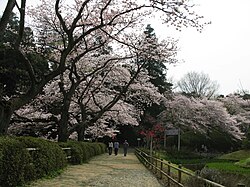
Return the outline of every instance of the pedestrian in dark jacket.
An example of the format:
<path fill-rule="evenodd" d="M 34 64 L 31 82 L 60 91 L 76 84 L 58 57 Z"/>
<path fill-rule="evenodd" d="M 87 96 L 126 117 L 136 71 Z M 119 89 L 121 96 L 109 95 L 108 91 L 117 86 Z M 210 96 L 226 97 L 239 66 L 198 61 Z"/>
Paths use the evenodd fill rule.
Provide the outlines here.
<path fill-rule="evenodd" d="M 129 145 L 126 139 L 123 144 L 124 154 L 125 157 L 127 154 L 128 149 Z"/>
<path fill-rule="evenodd" d="M 118 154 L 119 146 L 119 142 L 115 141 L 114 144 L 114 150 L 116 156 Z"/>

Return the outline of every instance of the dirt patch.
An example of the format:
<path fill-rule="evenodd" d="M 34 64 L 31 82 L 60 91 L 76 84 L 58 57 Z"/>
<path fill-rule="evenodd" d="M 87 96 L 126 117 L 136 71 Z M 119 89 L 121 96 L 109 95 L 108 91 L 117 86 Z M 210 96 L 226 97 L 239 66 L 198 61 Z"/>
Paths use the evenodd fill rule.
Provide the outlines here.
<path fill-rule="evenodd" d="M 141 164 L 133 153 L 129 153 L 125 158 L 122 154 L 108 156 L 108 154 L 104 154 L 96 157 L 89 161 L 89 163 L 80 165 L 70 166 L 59 176 L 53 179 L 44 180 L 40 180 L 30 185 L 36 187 L 70 187 L 68 186 L 75 187 L 142 187 L 162 187 L 162 186 L 150 171 L 149 171 Z"/>

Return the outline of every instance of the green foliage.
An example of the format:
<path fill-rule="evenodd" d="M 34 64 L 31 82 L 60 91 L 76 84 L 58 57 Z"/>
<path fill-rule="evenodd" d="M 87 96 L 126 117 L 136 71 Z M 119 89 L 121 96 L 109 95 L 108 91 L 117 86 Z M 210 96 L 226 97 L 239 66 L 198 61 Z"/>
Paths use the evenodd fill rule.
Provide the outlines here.
<path fill-rule="evenodd" d="M 220 184 L 227 187 L 234 187 L 238 186 L 239 183 L 242 183 L 246 185 L 247 186 L 249 186 L 250 182 L 247 176 L 239 175 L 241 174 L 231 173 L 225 173 L 221 171 L 214 169 L 210 169 L 212 168 L 204 167 L 198 175 L 209 180 Z M 185 181 L 185 186 L 190 187 L 194 187 L 209 186 L 211 186 L 207 184 L 207 185 L 196 177 L 190 177 L 189 179 Z"/>
<path fill-rule="evenodd" d="M 211 168 L 219 170 L 224 171 L 231 173 L 250 174 L 250 170 L 246 167 L 249 167 L 250 165 L 250 150 L 241 150 L 234 152 L 220 156 L 221 157 L 217 158 L 221 160 L 221 162 L 212 162 L 207 164 L 208 167 Z"/>
<path fill-rule="evenodd" d="M 218 130 L 214 130 L 208 134 L 209 138 L 210 138 L 208 144 L 209 148 L 213 149 L 214 150 L 219 151 L 226 152 L 232 149 L 234 149 L 241 146 L 240 145 L 239 142 L 236 141 L 231 135 L 226 132 L 225 132 Z"/>
<path fill-rule="evenodd" d="M 14 14 L 16 13 L 12 13 L 9 20 L 9 23 L 6 30 L 3 35 L 0 36 L 0 48 L 5 44 L 3 43 L 7 43 L 7 42 L 12 46 L 14 45 L 16 40 L 18 36 L 18 31 L 17 33 L 19 26 L 19 22 L 18 17 Z"/>
<path fill-rule="evenodd" d="M 11 186 L 15 186 L 20 185 L 27 181 L 34 179 L 35 167 L 33 163 L 32 164 L 32 159 L 29 153 L 25 148 L 25 147 L 22 143 L 17 140 L 11 138 L 5 137 L 1 137 L 0 140 L 0 186 L 8 187 Z"/>
<path fill-rule="evenodd" d="M 248 168 L 244 168 L 238 165 L 237 165 L 233 162 L 214 162 L 212 163 L 208 163 L 207 166 L 209 168 L 211 168 L 223 171 L 230 173 L 234 173 L 247 174 L 249 175 L 250 174 L 250 170 Z"/>
<path fill-rule="evenodd" d="M 66 143 L 60 143 L 58 144 L 62 147 L 70 147 L 71 149 L 71 158 L 69 160 L 70 163 L 73 164 L 81 164 L 83 159 L 82 158 L 83 156 L 82 155 L 84 154 L 82 149 L 81 148 L 80 144 L 79 144 L 76 142 L 70 141 Z"/>
<path fill-rule="evenodd" d="M 158 88 L 159 93 L 163 94 L 164 93 L 170 93 L 173 85 L 167 81 L 166 76 L 167 66 L 166 68 L 165 61 L 163 60 L 153 59 L 149 57 L 141 57 L 140 62 L 146 63 L 145 64 L 144 68 L 148 71 L 148 75 L 151 76 L 150 81 L 154 86 Z M 165 108 L 166 107 L 162 104 L 154 104 L 153 102 L 153 104 L 149 106 L 145 103 L 143 107 L 144 109 L 144 115 L 141 116 L 141 124 L 139 128 L 139 131 L 143 130 L 141 128 L 145 129 L 149 129 L 153 127 L 152 126 L 156 125 L 156 121 L 157 117 Z M 151 46 L 149 50 L 157 50 L 158 46 L 159 43 L 153 28 L 152 28 L 150 24 L 148 24 L 145 29 L 144 32 L 145 36 L 144 41 L 145 47 Z"/>
<path fill-rule="evenodd" d="M 92 157 L 104 153 L 106 150 L 106 145 L 101 143 L 74 142 L 60 143 L 60 144 L 42 139 L 30 137 L 0 137 L 0 187 L 6 187 L 19 186 L 24 184 L 32 180 L 57 174 L 65 167 L 67 163 L 66 158 L 66 154 L 61 147 L 71 148 L 70 153 L 67 154 L 71 156 L 70 162 L 74 164 L 79 164 L 85 162 Z M 35 148 L 38 150 L 31 150 L 29 151 L 25 148 Z"/>
<path fill-rule="evenodd" d="M 245 149 L 250 149 L 250 140 L 247 138 L 243 140 L 242 143 L 242 148 Z"/>
<path fill-rule="evenodd" d="M 204 167 L 206 163 L 212 161 L 210 160 L 214 160 L 210 157 L 203 156 L 197 153 L 192 152 L 187 150 L 183 150 L 179 151 L 175 150 L 173 150 L 169 151 L 160 153 L 161 157 L 162 158 L 176 164 L 181 164 L 187 168 L 194 170 L 200 169 Z"/>
<path fill-rule="evenodd" d="M 19 23 L 18 17 L 12 12 L 9 23 L 6 30 L 2 36 L 0 36 L 0 94 L 10 96 L 26 92 L 30 87 L 31 82 L 27 67 L 24 64 L 24 59 L 18 50 L 15 50 L 14 46 L 18 37 Z M 50 71 L 48 61 L 42 58 L 39 54 L 35 53 L 27 52 L 27 58 L 30 62 L 34 71 L 37 80 L 39 81 L 44 78 L 45 75 Z M 22 46 L 25 48 L 33 49 L 35 47 L 34 40 L 33 32 L 31 28 L 25 26 L 23 35 Z"/>
<path fill-rule="evenodd" d="M 142 59 L 142 61 L 146 61 L 146 70 L 147 68 L 149 75 L 152 77 L 149 81 L 157 87 L 158 87 L 160 93 L 165 93 L 163 92 L 171 90 L 172 83 L 167 82 L 166 77 L 166 72 L 167 68 L 164 63 L 163 61 L 159 61 L 150 59 Z M 152 25 L 148 24 L 144 32 L 146 38 L 145 38 L 148 42 L 157 41 L 157 38 L 154 32 L 154 29 L 150 26 Z M 150 41 L 151 40 L 153 41 Z"/>
<path fill-rule="evenodd" d="M 222 152 L 226 152 L 232 149 L 234 149 L 240 146 L 240 143 L 238 142 L 227 133 L 219 130 L 215 130 L 211 131 L 206 134 L 202 134 L 198 132 L 188 131 L 182 134 L 181 139 L 181 145 L 185 147 L 187 147 L 194 150 L 196 149 L 199 151 L 205 151 L 201 149 L 202 147 L 202 145 L 204 145 L 208 148 L 208 152 L 217 151 Z"/>
<path fill-rule="evenodd" d="M 102 143 L 94 143 L 82 142 L 70 141 L 66 143 L 60 143 L 60 146 L 63 147 L 70 147 L 71 149 L 71 157 L 68 161 L 72 164 L 81 164 L 88 161 L 91 157 L 104 153 L 105 153 L 106 149 L 106 145 Z"/>
<path fill-rule="evenodd" d="M 250 175 L 249 165 L 250 167 L 250 150 L 240 150 L 235 152 L 234 152 L 220 156 L 219 159 L 222 161 L 213 162 L 209 163 L 208 162 L 206 166 L 211 170 L 215 170 L 219 172 L 220 172 L 220 180 L 223 181 L 222 184 L 228 187 L 233 187 L 237 185 L 240 182 L 244 183 L 247 187 L 248 186 L 250 185 L 249 175 Z"/>
<path fill-rule="evenodd" d="M 0 186 L 8 187 L 9 186 L 16 186 L 24 184 L 26 182 L 39 178 L 46 176 L 51 176 L 66 166 L 66 158 L 65 154 L 61 148 L 59 147 L 57 143 L 51 142 L 45 140 L 28 137 L 13 138 L 7 137 L 1 137 L 0 140 Z M 37 148 L 37 151 L 29 151 L 25 148 Z"/>
<path fill-rule="evenodd" d="M 35 174 L 35 178 L 40 178 L 44 176 L 51 175 L 55 172 L 65 167 L 66 165 L 66 155 L 59 145 L 56 143 L 41 139 L 37 138 L 29 137 L 18 137 L 20 138 L 16 138 L 23 143 L 27 148 L 36 148 L 39 150 L 37 151 L 31 151 L 30 150 L 33 161 L 34 166 L 35 165 L 36 170 Z"/>
<path fill-rule="evenodd" d="M 246 138 L 242 141 L 242 145 L 243 149 L 247 149 L 250 150 L 250 129 L 249 127 L 246 133 Z"/>
<path fill-rule="evenodd" d="M 240 160 L 241 161 L 234 163 L 237 165 L 241 167 L 247 168 L 250 169 L 250 158 L 246 158 L 248 159 Z"/>
<path fill-rule="evenodd" d="M 195 149 L 199 150 L 202 146 L 202 145 L 206 145 L 206 137 L 202 134 L 198 132 L 191 131 L 188 131 L 184 132 L 181 136 L 181 145 L 187 147 L 191 147 L 194 151 Z"/>
<path fill-rule="evenodd" d="M 219 157 L 219 159 L 229 160 L 236 161 L 242 160 L 246 159 L 250 157 L 250 150 L 238 150 L 240 151 L 236 151 L 231 153 L 225 154 Z"/>
<path fill-rule="evenodd" d="M 107 149 L 106 145 L 103 143 L 95 143 L 100 147 L 101 153 L 105 153 Z"/>

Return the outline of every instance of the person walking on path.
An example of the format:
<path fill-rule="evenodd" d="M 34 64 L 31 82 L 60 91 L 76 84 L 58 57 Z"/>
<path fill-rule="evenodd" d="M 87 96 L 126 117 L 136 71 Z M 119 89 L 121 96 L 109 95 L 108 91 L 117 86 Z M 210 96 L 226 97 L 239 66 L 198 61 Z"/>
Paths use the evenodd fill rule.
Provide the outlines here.
<path fill-rule="evenodd" d="M 113 146 L 113 142 L 111 140 L 108 144 L 108 150 L 110 156 L 112 154 Z"/>
<path fill-rule="evenodd" d="M 126 139 L 123 144 L 124 154 L 125 157 L 127 154 L 128 149 L 129 145 L 129 143 L 127 141 Z"/>
<path fill-rule="evenodd" d="M 118 156 L 114 157 L 107 154 L 103 154 L 96 156 L 89 160 L 89 162 L 79 165 L 70 165 L 58 176 L 52 179 L 45 179 L 36 181 L 31 183 L 28 187 L 82 187 L 132 187 L 164 187 L 150 171 L 139 161 L 135 154 L 131 151 L 127 156 L 128 157 Z"/>
<path fill-rule="evenodd" d="M 119 146 L 119 142 L 117 141 L 115 141 L 114 144 L 114 150 L 116 156 L 118 153 Z"/>

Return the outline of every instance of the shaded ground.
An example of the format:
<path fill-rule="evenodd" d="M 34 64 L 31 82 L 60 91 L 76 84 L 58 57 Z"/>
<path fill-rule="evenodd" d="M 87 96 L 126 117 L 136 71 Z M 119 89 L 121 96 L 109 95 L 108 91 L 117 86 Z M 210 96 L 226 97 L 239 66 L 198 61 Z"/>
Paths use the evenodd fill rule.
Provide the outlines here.
<path fill-rule="evenodd" d="M 129 153 L 125 158 L 121 153 L 116 156 L 114 154 L 110 156 L 108 154 L 104 154 L 96 157 L 91 160 L 87 164 L 70 166 L 59 176 L 53 179 L 44 180 L 40 180 L 30 185 L 36 187 L 99 187 L 162 187 L 162 186 L 149 170 L 147 170 L 139 161 L 133 153 L 129 152 Z"/>

